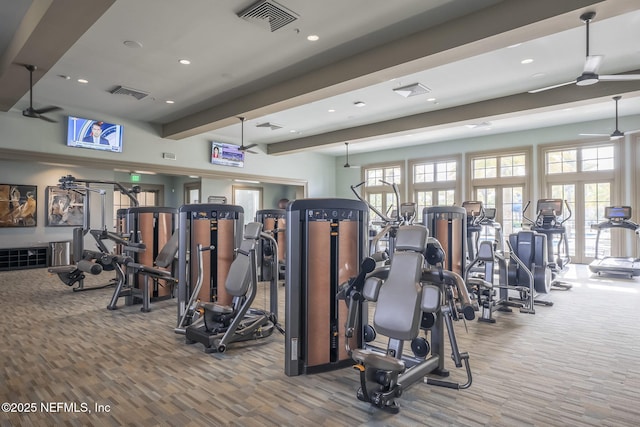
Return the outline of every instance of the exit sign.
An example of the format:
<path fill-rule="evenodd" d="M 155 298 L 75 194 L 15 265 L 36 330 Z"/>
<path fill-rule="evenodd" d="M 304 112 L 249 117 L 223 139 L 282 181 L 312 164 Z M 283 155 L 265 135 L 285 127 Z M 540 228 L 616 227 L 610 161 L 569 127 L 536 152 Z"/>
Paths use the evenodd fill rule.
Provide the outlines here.
<path fill-rule="evenodd" d="M 131 174 L 130 177 L 130 181 L 133 182 L 140 182 L 140 175 L 138 174 Z"/>

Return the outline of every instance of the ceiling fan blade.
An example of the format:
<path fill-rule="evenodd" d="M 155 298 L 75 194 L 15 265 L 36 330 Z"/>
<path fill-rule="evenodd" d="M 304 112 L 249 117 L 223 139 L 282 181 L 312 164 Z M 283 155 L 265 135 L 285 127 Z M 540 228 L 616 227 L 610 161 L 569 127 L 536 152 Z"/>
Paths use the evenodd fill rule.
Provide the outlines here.
<path fill-rule="evenodd" d="M 254 143 L 252 144 L 250 144 L 241 146 L 241 149 L 248 150 L 251 148 L 255 147 L 259 144 Z"/>
<path fill-rule="evenodd" d="M 528 91 L 528 93 L 533 93 L 531 94 L 537 93 L 548 90 L 576 83 L 576 79 L 572 81 L 563 83 L 545 87 Z"/>
<path fill-rule="evenodd" d="M 44 107 L 39 109 L 35 109 L 34 112 L 38 114 L 44 114 L 50 112 L 61 110 L 62 110 L 62 108 L 57 106 L 51 106 L 47 107 Z"/>
<path fill-rule="evenodd" d="M 603 55 L 590 55 L 585 59 L 585 63 L 583 71 L 583 73 L 593 73 L 597 74 L 597 72 L 604 57 Z"/>
<path fill-rule="evenodd" d="M 599 76 L 599 80 L 604 81 L 627 81 L 640 80 L 640 74 L 621 74 L 617 75 L 601 75 Z"/>
<path fill-rule="evenodd" d="M 248 153 L 254 154 L 258 154 L 258 152 L 248 149 L 244 150 Z"/>
<path fill-rule="evenodd" d="M 57 123 L 58 121 L 54 119 L 52 119 L 42 115 L 39 115 L 38 119 L 39 118 L 45 121 L 52 123 Z"/>

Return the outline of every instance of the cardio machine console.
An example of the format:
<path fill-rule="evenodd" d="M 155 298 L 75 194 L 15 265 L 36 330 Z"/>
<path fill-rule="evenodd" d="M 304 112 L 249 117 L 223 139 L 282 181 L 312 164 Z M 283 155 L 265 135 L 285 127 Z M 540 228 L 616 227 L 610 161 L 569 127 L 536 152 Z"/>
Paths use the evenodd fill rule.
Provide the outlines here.
<path fill-rule="evenodd" d="M 483 205 L 482 201 L 467 201 L 463 202 L 462 206 L 466 211 L 467 216 L 470 217 L 476 217 L 481 216 L 481 215 L 483 211 Z"/>
<path fill-rule="evenodd" d="M 537 203 L 537 210 L 539 213 L 539 215 L 548 216 L 553 216 L 557 217 L 562 216 L 563 204 L 563 199 L 540 199 Z"/>
<path fill-rule="evenodd" d="M 605 211 L 604 214 L 605 218 L 611 221 L 622 221 L 629 220 L 631 217 L 632 211 L 630 206 L 611 206 L 609 207 L 605 207 Z"/>

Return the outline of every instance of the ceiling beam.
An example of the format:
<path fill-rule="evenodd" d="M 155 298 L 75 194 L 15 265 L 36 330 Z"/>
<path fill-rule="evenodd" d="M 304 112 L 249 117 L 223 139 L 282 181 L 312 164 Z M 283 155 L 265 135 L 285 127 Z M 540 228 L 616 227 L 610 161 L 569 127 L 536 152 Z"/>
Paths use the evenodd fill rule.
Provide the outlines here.
<path fill-rule="evenodd" d="M 7 111 L 15 105 L 29 90 L 29 82 L 28 73 L 23 67 L 27 64 L 36 65 L 40 71 L 34 72 L 34 85 L 104 13 L 116 0 L 33 0 L 22 19 L 8 47 L 0 58 L 0 111 Z"/>
<path fill-rule="evenodd" d="M 582 87 L 571 85 L 533 94 L 523 93 L 478 102 L 399 118 L 330 132 L 271 144 L 267 145 L 267 155 L 287 154 L 338 143 L 363 141 L 369 139 L 377 139 L 403 132 L 414 132 L 425 131 L 433 127 L 443 127 L 472 122 L 503 119 L 519 115 L 524 112 L 533 110 L 554 109 L 561 105 L 580 103 L 585 104 L 591 102 L 596 98 L 618 95 L 624 93 L 640 91 L 640 81 L 617 81 L 613 82 L 600 82 L 594 85 Z M 640 69 L 629 73 L 640 73 Z"/>
<path fill-rule="evenodd" d="M 539 0 L 535 1 L 505 0 L 492 6 L 400 39 L 352 56 L 283 82 L 208 108 L 162 125 L 162 137 L 172 139 L 181 139 L 228 126 L 237 122 L 236 116 L 241 115 L 251 119 L 302 105 L 406 75 L 485 53 L 516 43 L 542 37 L 582 25 L 578 18 L 581 12 L 588 10 L 596 10 L 600 19 L 637 9 L 636 0 L 618 0 L 614 2 L 601 0 Z"/>

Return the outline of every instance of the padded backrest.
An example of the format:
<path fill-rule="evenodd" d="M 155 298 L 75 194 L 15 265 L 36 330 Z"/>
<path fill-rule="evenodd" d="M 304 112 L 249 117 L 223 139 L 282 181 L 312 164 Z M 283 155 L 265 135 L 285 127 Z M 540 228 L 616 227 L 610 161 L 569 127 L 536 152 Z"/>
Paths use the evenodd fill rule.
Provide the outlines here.
<path fill-rule="evenodd" d="M 179 234 L 178 230 L 175 230 L 171 237 L 163 247 L 157 256 L 155 262 L 157 266 L 164 268 L 169 267 L 172 263 L 178 250 L 179 246 Z"/>
<path fill-rule="evenodd" d="M 428 233 L 426 228 L 422 226 L 403 226 L 398 229 L 396 237 L 396 248 L 387 279 L 379 290 L 374 318 L 374 325 L 379 332 L 388 337 L 400 340 L 409 340 L 415 338 L 419 331 L 421 312 L 422 287 L 420 282 L 424 260 L 424 252 L 426 248 Z"/>
<path fill-rule="evenodd" d="M 263 224 L 259 222 L 250 222 L 245 225 L 244 229 L 243 238 L 249 240 L 258 240 L 262 231 Z"/>
<path fill-rule="evenodd" d="M 251 252 L 254 251 L 262 229 L 262 223 L 253 222 L 245 225 L 244 237 L 236 256 L 230 267 L 225 284 L 225 288 L 228 293 L 233 296 L 241 296 L 246 295 L 251 284 L 252 280 L 252 268 L 256 267 L 251 265 Z"/>
<path fill-rule="evenodd" d="M 418 333 L 421 314 L 420 306 L 421 300 L 421 286 L 420 281 L 424 259 L 422 253 L 410 252 L 395 252 L 388 277 L 379 292 L 374 317 L 374 326 L 382 334 L 388 337 L 403 340 L 409 340 L 415 338 Z"/>
<path fill-rule="evenodd" d="M 532 231 L 520 231 L 520 232 L 512 234 L 509 237 L 510 242 L 516 256 L 529 268 L 531 268 L 534 262 L 535 250 L 535 237 L 536 233 Z"/>
<path fill-rule="evenodd" d="M 399 227 L 396 236 L 395 247 L 396 251 L 412 251 L 422 253 L 425 251 L 428 237 L 428 231 L 426 227 L 419 225 L 408 225 Z"/>
<path fill-rule="evenodd" d="M 485 267 L 484 276 L 485 274 L 485 281 L 492 282 L 494 266 L 494 254 L 493 243 L 488 241 L 481 241 L 478 250 L 477 259 L 483 262 Z"/>

